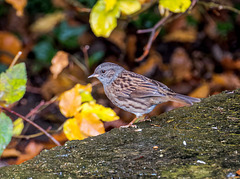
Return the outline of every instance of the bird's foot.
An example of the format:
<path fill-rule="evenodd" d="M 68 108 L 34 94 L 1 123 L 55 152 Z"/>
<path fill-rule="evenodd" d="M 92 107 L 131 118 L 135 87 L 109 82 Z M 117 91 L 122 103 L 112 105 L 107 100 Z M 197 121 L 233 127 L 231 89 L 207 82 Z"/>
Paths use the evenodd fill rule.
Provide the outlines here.
<path fill-rule="evenodd" d="M 122 126 L 119 127 L 121 128 L 137 128 L 137 125 L 134 125 L 129 123 L 129 124 Z"/>

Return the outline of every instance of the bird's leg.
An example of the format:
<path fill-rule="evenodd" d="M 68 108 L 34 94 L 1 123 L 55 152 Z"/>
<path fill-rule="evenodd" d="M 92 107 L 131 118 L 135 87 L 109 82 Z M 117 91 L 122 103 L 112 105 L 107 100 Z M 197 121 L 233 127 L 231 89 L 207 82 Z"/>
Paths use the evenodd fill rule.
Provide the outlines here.
<path fill-rule="evenodd" d="M 143 119 L 142 118 L 141 122 L 146 121 L 151 121 L 151 119 L 148 114 L 146 115 L 145 115 Z"/>
<path fill-rule="evenodd" d="M 144 120 L 144 117 L 143 116 L 139 117 L 136 116 L 130 123 L 124 126 L 121 126 L 121 128 L 125 128 L 132 127 L 136 128 L 136 125 L 133 125 L 134 123 L 140 121 L 140 120 Z"/>
<path fill-rule="evenodd" d="M 145 121 L 145 115 L 139 117 L 135 117 L 129 124 L 131 124 L 136 123 L 140 121 L 140 122 Z"/>

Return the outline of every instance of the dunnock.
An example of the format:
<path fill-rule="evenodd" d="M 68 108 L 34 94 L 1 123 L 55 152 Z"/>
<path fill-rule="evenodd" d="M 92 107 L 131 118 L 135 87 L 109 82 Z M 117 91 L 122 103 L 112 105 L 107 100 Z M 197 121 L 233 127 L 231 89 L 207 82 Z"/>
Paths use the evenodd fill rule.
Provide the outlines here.
<path fill-rule="evenodd" d="M 116 64 L 108 62 L 106 62 L 99 65 L 95 70 L 93 74 L 88 77 L 89 78 L 94 77 L 98 78 L 103 85 L 106 96 L 108 97 L 113 104 L 122 109 L 136 115 L 136 117 L 130 124 L 130 125 L 134 123 L 137 118 L 143 115 L 151 112 L 155 107 L 158 104 L 169 101 L 174 101 L 191 105 L 195 102 L 200 102 L 200 99 L 187 96 L 176 93 L 170 89 L 165 85 L 157 81 L 148 78 L 139 74 L 125 70 L 124 68 Z"/>

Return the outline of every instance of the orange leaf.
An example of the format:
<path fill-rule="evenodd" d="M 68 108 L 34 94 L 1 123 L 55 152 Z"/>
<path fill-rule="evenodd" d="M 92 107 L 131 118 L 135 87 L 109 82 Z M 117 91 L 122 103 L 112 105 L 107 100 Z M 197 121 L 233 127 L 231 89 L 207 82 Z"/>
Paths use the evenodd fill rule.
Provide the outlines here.
<path fill-rule="evenodd" d="M 28 160 L 32 159 L 34 157 L 39 154 L 42 149 L 43 149 L 43 145 L 41 144 L 36 143 L 32 141 L 27 145 L 27 147 L 25 149 L 25 154 L 20 155 L 17 161 L 16 162 L 17 165 L 20 164 L 25 161 Z"/>
<path fill-rule="evenodd" d="M 194 97 L 200 98 L 204 98 L 208 96 L 210 92 L 210 88 L 208 83 L 203 83 L 203 84 L 194 90 L 189 96 Z"/>
<path fill-rule="evenodd" d="M 7 55 L 0 55 L 0 62 L 2 62 L 8 65 L 9 64 L 11 64 L 13 58 L 19 51 L 22 51 L 22 43 L 16 36 L 11 33 L 3 31 L 0 31 L 0 49 L 1 51 L 5 51 L 14 56 L 11 56 L 13 57 Z"/>
<path fill-rule="evenodd" d="M 189 57 L 187 53 L 184 49 L 179 47 L 180 48 L 175 49 L 175 50 L 171 58 L 171 62 L 170 63 L 171 67 L 174 77 L 175 78 L 177 82 L 184 80 L 190 80 L 192 76 L 191 69 L 192 71 L 192 62 Z"/>
<path fill-rule="evenodd" d="M 104 125 L 96 115 L 92 113 L 88 113 L 82 112 L 84 113 L 79 113 L 74 117 L 76 118 L 69 119 L 64 123 L 63 130 L 66 136 L 69 140 L 77 140 L 75 139 L 81 140 L 90 136 L 95 136 L 101 134 L 105 132 Z"/>
<path fill-rule="evenodd" d="M 68 66 L 69 63 L 68 58 L 68 53 L 67 53 L 63 51 L 59 51 L 53 58 L 52 61 L 52 66 L 50 67 L 50 71 L 52 72 L 54 80 L 55 79 L 56 79 L 60 73 L 61 73 L 64 68 Z"/>
<path fill-rule="evenodd" d="M 145 62 L 141 63 L 142 64 L 138 67 L 134 69 L 134 72 L 147 76 L 149 76 L 153 74 L 155 72 L 156 68 L 161 68 L 165 65 L 162 62 L 162 58 L 160 54 L 155 51 L 150 51 L 149 56 Z"/>
<path fill-rule="evenodd" d="M 79 112 L 81 103 L 82 102 L 82 98 L 79 92 L 80 84 L 76 84 L 75 87 L 65 92 L 61 95 L 60 94 L 59 101 L 59 107 L 62 114 L 66 117 L 71 117 L 75 115 Z"/>
<path fill-rule="evenodd" d="M 17 12 L 16 11 L 17 15 L 18 16 L 23 16 L 23 12 L 25 7 L 27 3 L 27 0 L 5 0 L 6 2 L 10 4 L 15 8 Z"/>
<path fill-rule="evenodd" d="M 19 157 L 21 154 L 21 152 L 13 148 L 9 148 L 11 149 L 5 149 L 2 154 L 1 157 L 2 158 L 17 157 Z"/>
<path fill-rule="evenodd" d="M 70 119 L 69 119 L 64 123 L 63 128 L 64 133 L 69 140 L 81 140 L 87 137 L 88 136 L 83 136 L 83 135 L 80 130 L 79 128 L 79 124 L 77 120 L 75 119 L 77 118 L 72 118 Z"/>
<path fill-rule="evenodd" d="M 218 74 L 213 74 L 212 80 L 211 84 L 214 86 L 219 85 L 226 88 L 227 89 L 235 89 L 240 87 L 240 80 L 238 76 L 231 72 L 224 72 L 226 73 Z"/>
<path fill-rule="evenodd" d="M 185 43 L 187 42 L 191 43 L 196 41 L 197 35 L 197 31 L 193 28 L 189 28 L 187 29 L 178 29 L 174 31 L 169 34 L 168 34 L 164 37 L 164 41 L 167 42 L 173 42 L 171 41 L 177 42 L 181 42 Z"/>
<path fill-rule="evenodd" d="M 78 120 L 80 119 L 79 123 L 80 125 L 80 130 L 82 133 L 83 134 L 87 136 L 94 136 L 105 133 L 104 125 L 103 124 L 100 120 L 97 115 L 93 113 L 83 112 L 81 113 L 80 113 L 75 116 Z"/>

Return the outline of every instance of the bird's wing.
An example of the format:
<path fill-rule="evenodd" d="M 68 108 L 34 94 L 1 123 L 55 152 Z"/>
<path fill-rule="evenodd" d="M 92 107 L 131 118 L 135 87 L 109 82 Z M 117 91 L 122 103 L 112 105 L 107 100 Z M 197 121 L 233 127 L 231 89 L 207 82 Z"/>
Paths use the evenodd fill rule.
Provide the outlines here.
<path fill-rule="evenodd" d="M 124 71 L 121 74 L 120 78 L 117 79 L 119 80 L 115 80 L 115 84 L 116 83 L 123 86 L 119 86 L 121 90 L 121 91 L 118 92 L 118 96 L 124 97 L 139 98 L 159 96 L 166 97 L 169 93 L 173 93 L 168 87 L 158 81 L 152 80 L 146 77 L 132 72 Z"/>

